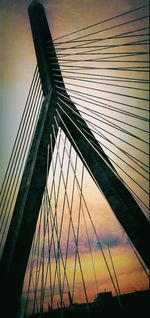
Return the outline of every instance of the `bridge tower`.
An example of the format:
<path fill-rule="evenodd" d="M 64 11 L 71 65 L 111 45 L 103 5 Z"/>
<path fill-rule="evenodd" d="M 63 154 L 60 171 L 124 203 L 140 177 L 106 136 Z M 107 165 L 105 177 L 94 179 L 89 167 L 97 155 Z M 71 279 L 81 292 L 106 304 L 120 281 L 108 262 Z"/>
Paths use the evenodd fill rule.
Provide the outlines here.
<path fill-rule="evenodd" d="M 119 179 L 114 169 L 107 156 L 102 149 L 67 93 L 65 95 L 69 101 L 69 108 L 62 104 L 63 111 L 61 112 L 62 122 L 56 112 L 57 98 L 58 100 L 57 90 L 53 74 L 53 68 L 52 63 L 54 59 L 57 64 L 57 69 L 55 72 L 61 79 L 61 87 L 65 89 L 58 61 L 43 6 L 38 1 L 33 0 L 28 10 L 39 71 L 41 79 L 44 96 L 44 100 L 29 154 L 26 163 L 15 207 L 11 223 L 2 257 L 0 270 L 1 276 L 2 304 L 7 317 L 17 317 L 17 312 L 21 295 L 24 277 L 38 216 L 47 179 L 47 152 L 49 141 L 49 137 L 52 131 L 52 127 L 55 126 L 56 136 L 58 131 L 54 117 L 56 117 L 58 122 L 77 153 L 96 183 L 100 187 L 117 218 L 129 237 L 145 263 L 149 267 L 150 258 L 147 249 L 147 244 L 149 236 L 149 226 L 147 221 L 140 208 L 124 185 Z M 82 135 L 82 130 L 83 124 L 87 135 L 93 139 L 96 145 L 98 152 L 87 142 Z M 48 54 L 47 43 L 51 43 L 51 49 L 50 54 Z M 55 140 L 53 137 L 52 143 L 54 150 L 55 144 Z M 107 161 L 112 168 L 108 168 Z M 51 161 L 51 154 L 50 155 L 49 165 Z M 8 292 L 9 294 L 9 303 L 8 300 Z M 80 117 L 80 121 L 76 119 Z M 101 157 L 97 154 L 101 153 Z"/>

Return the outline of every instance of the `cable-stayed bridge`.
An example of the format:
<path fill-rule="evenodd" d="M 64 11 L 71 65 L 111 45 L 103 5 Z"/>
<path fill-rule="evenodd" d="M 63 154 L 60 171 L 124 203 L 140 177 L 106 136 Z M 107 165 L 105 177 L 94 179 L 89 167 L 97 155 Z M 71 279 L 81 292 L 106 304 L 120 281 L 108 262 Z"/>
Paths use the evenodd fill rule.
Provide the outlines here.
<path fill-rule="evenodd" d="M 148 86 L 148 46 L 149 42 L 148 25 L 148 5 L 136 8 L 53 40 L 50 33 L 43 6 L 38 1 L 33 1 L 29 7 L 29 15 L 37 60 L 37 64 L 15 142 L 2 187 L 1 196 L 1 272 L 2 302 L 8 316 L 15 317 L 25 317 L 30 314 L 43 313 L 49 309 L 49 316 L 57 306 L 61 317 L 65 315 L 64 310 L 68 304 L 72 305 L 77 302 L 86 303 L 87 315 L 90 316 L 90 303 L 96 294 L 108 287 L 117 297 L 118 303 L 122 311 L 121 295 L 122 291 L 116 268 L 120 256 L 115 255 L 115 263 L 110 249 L 122 241 L 122 246 L 135 257 L 138 270 L 148 289 L 149 252 L 147 246 L 149 238 L 148 206 L 149 186 L 149 163 Z M 8 289 L 11 296 L 9 300 L 10 306 L 6 306 L 8 299 Z M 113 222 L 115 234 L 110 235 Z M 108 222 L 103 225 L 103 219 Z"/>

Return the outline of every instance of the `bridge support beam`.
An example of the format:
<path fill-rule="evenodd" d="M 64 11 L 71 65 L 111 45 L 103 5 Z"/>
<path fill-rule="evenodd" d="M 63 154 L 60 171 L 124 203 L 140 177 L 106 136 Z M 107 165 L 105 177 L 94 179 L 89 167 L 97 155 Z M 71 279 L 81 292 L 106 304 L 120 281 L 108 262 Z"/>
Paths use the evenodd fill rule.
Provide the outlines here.
<path fill-rule="evenodd" d="M 58 129 L 54 119 L 56 115 L 57 95 L 54 85 L 54 83 L 48 64 L 48 57 L 46 47 L 47 41 L 49 41 L 49 31 L 46 19 L 45 25 L 38 21 L 43 15 L 39 15 L 38 2 L 34 0 L 29 8 L 29 12 L 38 65 L 44 97 L 45 97 L 40 114 L 34 136 L 27 159 L 19 191 L 14 210 L 12 219 L 4 249 L 0 265 L 0 278 L 1 300 L 1 311 L 6 315 L 4 316 L 13 318 L 20 317 L 20 302 L 23 283 L 27 264 L 38 217 L 47 180 L 47 169 L 50 165 L 52 153 L 48 153 L 50 141 L 50 134 L 52 137 L 52 147 L 54 150 L 55 144 L 55 139 L 53 135 L 53 127 L 55 127 L 55 134 L 57 138 Z M 49 156 L 49 163 L 46 161 Z"/>
<path fill-rule="evenodd" d="M 0 266 L 0 274 L 1 278 L 0 285 L 2 295 L 1 296 L 1 303 L 6 317 L 16 317 L 19 306 L 21 295 L 24 277 L 31 247 L 36 225 L 47 180 L 47 166 L 51 161 L 51 153 L 48 154 L 50 139 L 50 133 L 53 137 L 52 130 L 52 125 L 55 126 L 53 110 L 55 109 L 56 99 L 55 91 L 51 90 L 48 96 L 43 102 L 42 109 L 30 151 L 24 171 L 12 219 L 7 238 L 4 249 Z M 52 137 L 53 150 L 55 145 L 55 138 Z M 55 128 L 56 136 L 58 130 L 56 126 Z M 49 163 L 46 161 L 49 156 Z"/>
<path fill-rule="evenodd" d="M 61 101 L 61 107 L 63 110 L 63 114 L 61 114 L 62 122 L 62 128 L 70 141 L 92 177 L 102 191 L 114 213 L 117 219 L 118 220 L 148 268 L 150 268 L 150 251 L 148 248 L 148 244 L 150 237 L 150 225 L 140 208 L 128 190 L 118 177 L 117 172 L 113 169 L 106 156 L 90 131 L 88 127 L 71 100 L 68 103 L 69 107 L 65 104 L 66 102 L 64 97 L 64 103 Z M 84 126 L 84 136 L 82 132 Z M 69 98 L 66 94 L 67 100 Z"/>

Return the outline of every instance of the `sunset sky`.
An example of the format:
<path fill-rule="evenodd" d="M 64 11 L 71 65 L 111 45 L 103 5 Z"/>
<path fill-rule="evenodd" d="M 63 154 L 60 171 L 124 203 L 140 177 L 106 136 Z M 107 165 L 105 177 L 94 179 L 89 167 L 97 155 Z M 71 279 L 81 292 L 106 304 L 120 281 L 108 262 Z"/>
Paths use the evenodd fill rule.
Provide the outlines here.
<path fill-rule="evenodd" d="M 0 9 L 1 52 L 0 61 L 1 74 L 0 83 L 1 106 L 0 113 L 0 132 L 1 138 L 0 142 L 1 158 L 1 183 L 4 176 L 26 100 L 35 68 L 36 62 L 29 20 L 27 9 L 31 1 L 25 0 L 1 0 Z M 107 259 L 110 265 L 107 245 L 109 245 L 111 250 L 118 277 L 121 293 L 131 292 L 130 291 L 148 289 L 148 279 L 132 249 L 126 235 L 116 219 L 111 209 L 103 196 L 97 188 L 93 181 L 85 170 L 85 175 L 83 191 L 100 241 L 102 242 L 104 251 Z M 40 0 L 45 8 L 52 36 L 54 38 L 60 37 L 75 30 L 119 14 L 136 7 L 149 3 L 146 0 L 61 0 Z M 88 227 L 90 241 L 92 246 L 99 291 L 110 290 L 115 294 L 113 287 L 101 254 L 97 246 L 97 239 L 95 236 L 90 222 L 86 216 Z M 87 245 L 87 240 L 84 222 L 82 218 L 79 238 L 83 269 L 89 292 L 89 299 L 92 300 L 97 292 L 93 279 L 89 249 Z M 72 269 L 74 261 L 74 241 L 72 236 L 70 243 L 68 266 L 68 277 L 72 282 Z M 84 301 L 83 292 L 79 298 L 81 278 L 78 272 L 77 277 L 76 301 Z M 64 222 L 62 236 L 62 250 L 65 249 L 65 236 L 68 224 Z M 76 201 L 74 204 L 74 213 L 75 221 L 78 213 L 79 198 L 78 193 L 76 193 Z M 78 173 L 80 178 L 82 165 L 79 159 L 79 169 Z M 61 207 L 64 194 L 63 184 L 62 187 L 62 198 L 60 198 L 60 205 Z M 27 287 L 28 273 L 25 283 L 25 290 Z M 51 181 L 49 177 L 49 190 L 51 186 Z M 69 220 L 69 213 L 66 207 L 67 216 Z M 71 159 L 75 160 L 75 153 Z M 52 199 L 51 206 L 54 204 Z M 58 216 L 58 224 L 60 221 Z"/>

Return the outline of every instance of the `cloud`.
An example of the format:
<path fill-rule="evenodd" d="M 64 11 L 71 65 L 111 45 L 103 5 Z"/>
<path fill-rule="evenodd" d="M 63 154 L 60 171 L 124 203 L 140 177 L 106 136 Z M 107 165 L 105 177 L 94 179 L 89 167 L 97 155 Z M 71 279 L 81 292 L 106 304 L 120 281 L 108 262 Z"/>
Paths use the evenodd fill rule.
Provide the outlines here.
<path fill-rule="evenodd" d="M 148 279 L 145 274 L 143 270 L 135 256 L 133 252 L 129 246 L 115 246 L 112 251 L 112 256 L 120 288 L 122 294 L 135 291 L 136 290 L 143 290 L 148 288 Z M 97 292 L 110 291 L 115 295 L 116 293 L 107 268 L 101 253 L 99 250 L 93 252 L 94 263 L 98 289 L 97 291 L 93 268 L 91 260 L 91 255 L 88 253 L 80 256 L 80 257 L 85 285 L 89 301 L 93 301 Z M 79 263 L 77 258 L 76 270 L 76 274 L 74 296 L 74 302 L 85 302 L 85 296 Z M 72 291 L 74 270 L 74 255 L 68 258 L 66 270 L 70 290 Z M 47 281 L 45 293 L 45 298 L 44 302 L 46 307 L 50 299 L 51 292 L 49 275 L 47 277 Z M 59 290 L 57 275 L 56 276 L 55 286 L 54 293 L 54 304 L 57 305 L 57 301 L 60 301 L 60 288 Z M 32 275 L 33 283 L 31 285 L 29 295 L 30 302 L 29 306 L 32 305 L 32 301 L 36 284 L 35 284 L 34 280 L 36 277 L 35 271 L 33 277 Z M 105 248 L 105 256 L 113 278 L 115 284 L 115 279 L 109 256 L 108 252 Z M 68 301 L 68 286 L 65 279 L 64 284 L 64 299 L 67 305 Z M 40 302 L 40 294 L 41 290 L 40 287 L 42 275 L 42 270 L 39 276 L 38 292 L 36 298 L 37 302 Z M 54 281 L 55 262 L 51 261 L 52 285 Z M 60 264 L 60 275 L 63 281 L 64 274 L 62 264 Z M 28 285 L 26 283 L 26 289 L 24 289 L 23 298 L 25 303 L 26 294 L 26 290 Z M 46 263 L 44 269 L 44 275 L 46 275 Z"/>

